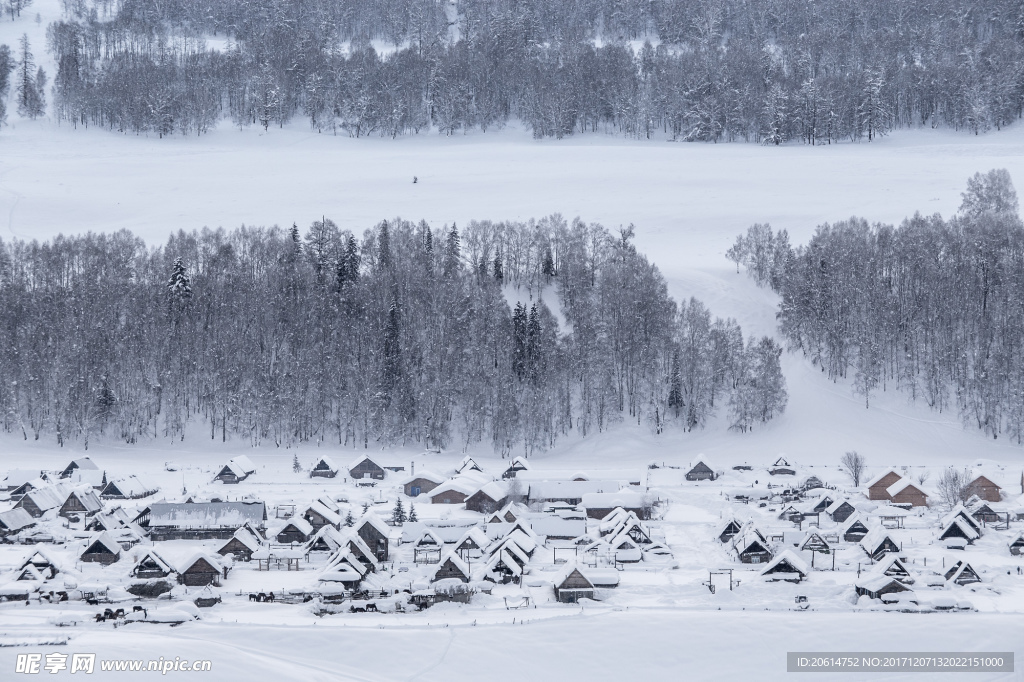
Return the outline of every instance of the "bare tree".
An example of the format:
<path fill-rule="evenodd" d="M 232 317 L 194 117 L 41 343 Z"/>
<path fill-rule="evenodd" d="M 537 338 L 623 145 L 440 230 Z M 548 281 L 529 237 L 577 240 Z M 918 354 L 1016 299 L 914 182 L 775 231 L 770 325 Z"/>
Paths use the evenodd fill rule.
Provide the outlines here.
<path fill-rule="evenodd" d="M 924 485 L 930 477 L 930 470 L 924 468 L 917 474 L 916 479 L 920 485 Z"/>
<path fill-rule="evenodd" d="M 866 464 L 865 458 L 855 451 L 848 451 L 843 456 L 840 463 L 840 468 L 851 477 L 854 487 L 859 487 L 862 479 Z"/>
<path fill-rule="evenodd" d="M 951 508 L 957 504 L 965 501 L 970 494 L 969 490 L 970 478 L 969 472 L 965 470 L 959 470 L 953 467 L 949 467 L 944 470 L 942 475 L 938 482 L 938 490 L 940 498 L 944 504 Z"/>

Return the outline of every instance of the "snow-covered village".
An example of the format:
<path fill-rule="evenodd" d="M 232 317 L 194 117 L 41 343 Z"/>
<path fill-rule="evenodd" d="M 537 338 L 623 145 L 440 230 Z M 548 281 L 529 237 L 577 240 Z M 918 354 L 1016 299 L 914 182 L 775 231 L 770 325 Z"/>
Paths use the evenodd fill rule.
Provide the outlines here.
<path fill-rule="evenodd" d="M 1015 0 L 0 0 L 0 680 L 74 677 L 300 681 L 745 680 L 1024 680 L 1024 230 L 1018 191 L 1024 181 L 1024 14 Z"/>

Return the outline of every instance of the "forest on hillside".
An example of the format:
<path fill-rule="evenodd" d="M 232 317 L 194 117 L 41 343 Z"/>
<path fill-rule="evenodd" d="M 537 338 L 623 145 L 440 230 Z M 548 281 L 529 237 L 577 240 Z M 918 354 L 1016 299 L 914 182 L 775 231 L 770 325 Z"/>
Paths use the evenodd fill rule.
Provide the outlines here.
<path fill-rule="evenodd" d="M 165 244 L 150 248 L 129 232 L 62 236 L 48 242 L 0 241 L 0 417 L 3 429 L 29 437 L 84 442 L 105 436 L 131 443 L 150 438 L 240 440 L 254 445 L 326 442 L 357 448 L 413 443 L 427 448 L 462 448 L 482 442 L 502 454 L 535 452 L 572 433 L 584 437 L 626 420 L 655 431 L 702 429 L 718 412 L 726 415 L 715 424 L 745 432 L 783 412 L 787 398 L 779 361 L 783 349 L 770 339 L 745 339 L 735 321 L 714 318 L 699 301 L 673 302 L 660 273 L 632 244 L 632 227 L 613 233 L 598 225 L 552 217 L 526 223 L 475 222 L 433 230 L 426 222 L 384 221 L 358 236 L 323 218 L 305 230 L 251 227 L 176 233 Z"/>
<path fill-rule="evenodd" d="M 1024 103 L 1024 5 L 1014 0 L 566 0 L 64 0 L 65 18 L 49 26 L 47 48 L 55 58 L 51 108 L 58 121 L 125 132 L 163 135 L 204 133 L 226 117 L 239 126 L 277 127 L 300 117 L 315 130 L 357 136 L 396 136 L 434 131 L 447 135 L 520 121 L 538 137 L 562 137 L 584 131 L 607 131 L 637 138 L 668 137 L 674 140 L 830 143 L 874 138 L 898 127 L 941 126 L 980 133 L 1018 120 Z M 46 88 L 35 69 L 20 69 L 19 95 Z"/>
<path fill-rule="evenodd" d="M 728 255 L 761 284 L 780 293 L 779 326 L 790 347 L 802 352 L 833 380 L 848 379 L 867 406 L 875 393 L 895 388 L 939 411 L 956 410 L 966 424 L 996 438 L 1003 435 L 1020 444 L 1024 439 L 1024 264 L 1024 224 L 1020 220 L 1017 196 L 1007 170 L 995 170 L 970 178 L 958 213 L 950 219 L 916 214 L 899 225 L 870 224 L 861 217 L 820 226 L 807 244 L 792 248 L 787 233 L 759 223 L 738 238 Z"/>

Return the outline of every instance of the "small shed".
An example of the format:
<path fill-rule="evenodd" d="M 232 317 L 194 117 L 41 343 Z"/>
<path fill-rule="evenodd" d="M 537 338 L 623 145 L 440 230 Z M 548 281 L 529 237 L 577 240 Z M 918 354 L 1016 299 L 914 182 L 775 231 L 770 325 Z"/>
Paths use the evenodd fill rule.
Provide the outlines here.
<path fill-rule="evenodd" d="M 144 579 L 165 578 L 175 571 L 173 567 L 154 550 L 148 550 L 130 570 L 130 576 L 139 579 Z"/>
<path fill-rule="evenodd" d="M 970 584 L 982 582 L 979 574 L 966 561 L 957 561 L 944 575 L 946 581 L 962 586 Z"/>
<path fill-rule="evenodd" d="M 255 467 L 249 458 L 243 454 L 228 461 L 216 475 L 214 480 L 218 480 L 225 484 L 236 484 L 246 479 L 255 472 Z"/>
<path fill-rule="evenodd" d="M 889 500 L 890 498 L 887 489 L 902 478 L 902 475 L 894 470 L 889 469 L 873 478 L 866 484 L 868 489 L 868 496 L 870 500 Z"/>
<path fill-rule="evenodd" d="M 464 561 L 455 553 L 449 553 L 439 564 L 432 577 L 430 582 L 436 582 L 440 580 L 457 579 L 465 583 L 470 582 L 470 570 L 468 564 Z"/>
<path fill-rule="evenodd" d="M 156 493 L 159 487 L 143 481 L 136 476 L 130 476 L 125 478 L 110 481 L 102 488 L 99 494 L 102 499 L 139 499 Z"/>
<path fill-rule="evenodd" d="M 84 562 L 91 562 L 100 563 L 105 565 L 113 563 L 120 559 L 121 551 L 121 547 L 117 542 L 108 532 L 104 531 L 91 541 L 80 556 L 80 560 Z"/>
<path fill-rule="evenodd" d="M 179 572 L 179 582 L 187 586 L 220 585 L 221 580 L 227 577 L 229 568 L 212 556 L 202 553 L 195 555 L 181 565 Z"/>
<path fill-rule="evenodd" d="M 767 543 L 756 529 L 747 528 L 733 539 L 733 548 L 741 562 L 755 564 L 767 563 L 772 559 L 773 554 Z"/>
<path fill-rule="evenodd" d="M 309 476 L 312 478 L 335 478 L 339 470 L 336 464 L 328 456 L 322 456 L 316 463 L 310 471 Z"/>
<path fill-rule="evenodd" d="M 1001 487 L 983 475 L 979 475 L 972 482 L 968 484 L 967 489 L 971 495 L 976 495 L 981 499 L 990 502 L 999 502 L 1001 499 Z"/>
<path fill-rule="evenodd" d="M 886 532 L 884 528 L 878 527 L 867 534 L 859 543 L 863 550 L 875 561 L 881 561 L 887 553 L 899 553 L 900 547 L 891 538 Z"/>
<path fill-rule="evenodd" d="M 790 582 L 799 583 L 809 575 L 810 570 L 805 561 L 790 550 L 785 550 L 773 558 L 761 572 L 762 577 L 770 581 L 782 580 Z"/>
<path fill-rule="evenodd" d="M 980 533 L 968 524 L 959 516 L 955 516 L 946 523 L 939 532 L 938 538 L 940 541 L 952 538 L 961 538 L 969 544 L 973 544 L 975 540 L 980 537 Z"/>
<path fill-rule="evenodd" d="M 367 513 L 356 524 L 356 532 L 373 553 L 376 561 L 387 561 L 389 557 L 389 545 L 390 529 L 380 517 L 373 513 Z"/>
<path fill-rule="evenodd" d="M 517 456 L 512 461 L 507 469 L 503 472 L 502 477 L 504 479 L 515 478 L 518 472 L 530 469 L 530 467 L 526 459 L 521 456 Z"/>
<path fill-rule="evenodd" d="M 595 586 L 593 582 L 585 573 L 585 569 L 575 562 L 571 561 L 565 564 L 554 579 L 553 583 L 554 593 L 557 601 L 563 603 L 576 603 L 581 599 L 594 599 L 595 593 Z"/>
<path fill-rule="evenodd" d="M 70 478 L 75 470 L 99 470 L 98 466 L 88 457 L 84 457 L 78 459 L 72 460 L 59 475 L 60 478 Z"/>
<path fill-rule="evenodd" d="M 346 538 L 340 531 L 332 526 L 328 525 L 320 528 L 309 541 L 306 546 L 306 552 L 334 552 L 345 545 Z"/>
<path fill-rule="evenodd" d="M 799 546 L 800 551 L 810 551 L 822 553 L 830 553 L 831 547 L 821 534 L 813 532 L 808 532 L 806 536 Z"/>
<path fill-rule="evenodd" d="M 336 511 L 328 507 L 322 502 L 318 500 L 310 504 L 301 515 L 310 525 L 315 532 L 325 526 L 331 526 L 339 530 L 342 522 L 341 515 Z"/>
<path fill-rule="evenodd" d="M 31 566 L 35 571 L 45 579 L 49 579 L 57 575 L 60 571 L 60 564 L 46 553 L 42 550 L 36 550 L 18 566 L 17 571 L 21 571 Z"/>
<path fill-rule="evenodd" d="M 463 459 L 455 470 L 458 475 L 472 471 L 482 472 L 482 470 L 472 457 L 468 456 Z"/>
<path fill-rule="evenodd" d="M 311 524 L 303 518 L 294 517 L 287 521 L 283 527 L 277 532 L 276 537 L 277 542 L 281 544 L 305 544 L 315 532 Z"/>
<path fill-rule="evenodd" d="M 835 523 L 844 523 L 850 516 L 856 512 L 856 508 L 846 499 L 842 499 L 834 502 L 826 508 L 825 512 Z"/>
<path fill-rule="evenodd" d="M 717 536 L 719 541 L 723 543 L 732 539 L 741 530 L 742 526 L 735 518 L 729 518 L 720 529 Z"/>
<path fill-rule="evenodd" d="M 889 559 L 888 563 L 882 562 L 883 567 L 880 574 L 895 578 L 906 584 L 913 584 L 914 580 L 909 570 L 903 561 L 898 556 L 894 556 Z"/>
<path fill-rule="evenodd" d="M 378 480 L 383 480 L 385 476 L 385 469 L 371 458 L 367 456 L 361 456 L 352 462 L 349 467 L 349 475 L 354 480 L 361 480 L 365 479 Z"/>
<path fill-rule="evenodd" d="M 685 475 L 685 479 L 688 481 L 702 481 L 706 480 L 713 481 L 716 479 L 716 474 L 711 468 L 699 459 L 694 465 Z"/>
<path fill-rule="evenodd" d="M 866 524 L 857 516 L 851 516 L 846 521 L 843 526 L 840 534 L 845 542 L 860 542 L 870 531 Z"/>
<path fill-rule="evenodd" d="M 873 599 L 880 599 L 885 595 L 912 591 L 909 587 L 895 578 L 884 575 L 873 575 L 855 584 L 856 593 L 860 596 L 867 596 Z"/>
<path fill-rule="evenodd" d="M 462 537 L 454 544 L 454 550 L 459 556 L 465 560 L 470 555 L 479 553 L 487 546 L 488 542 L 486 537 L 480 529 L 476 527 L 472 527 L 467 530 Z"/>
<path fill-rule="evenodd" d="M 416 497 L 422 494 L 427 494 L 433 491 L 447 479 L 443 476 L 430 471 L 422 471 L 404 480 L 402 484 L 405 494 L 410 497 Z"/>
<path fill-rule="evenodd" d="M 774 476 L 777 475 L 795 475 L 796 471 L 784 457 L 779 457 L 769 469 L 769 474 Z"/>
<path fill-rule="evenodd" d="M 262 544 L 259 538 L 248 529 L 243 527 L 238 529 L 232 537 L 221 547 L 217 550 L 217 554 L 223 556 L 232 555 L 235 561 L 251 561 L 253 554 L 262 548 Z"/>

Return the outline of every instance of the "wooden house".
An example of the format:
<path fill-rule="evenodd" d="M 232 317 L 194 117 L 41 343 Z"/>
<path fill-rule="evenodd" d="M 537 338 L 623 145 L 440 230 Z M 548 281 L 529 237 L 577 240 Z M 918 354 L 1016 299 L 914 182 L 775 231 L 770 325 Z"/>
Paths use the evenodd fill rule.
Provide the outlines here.
<path fill-rule="evenodd" d="M 346 537 L 341 531 L 329 525 L 320 528 L 316 532 L 310 539 L 305 548 L 306 552 L 328 552 L 333 553 L 345 545 Z"/>
<path fill-rule="evenodd" d="M 180 583 L 189 586 L 201 586 L 212 585 L 219 586 L 222 579 L 227 577 L 229 568 L 212 556 L 200 553 L 195 555 L 181 565 L 178 574 Z"/>
<path fill-rule="evenodd" d="M 406 479 L 402 483 L 405 494 L 410 497 L 416 497 L 422 494 L 429 494 L 439 486 L 445 482 L 446 478 L 438 474 L 428 471 L 421 471 L 420 473 L 412 475 Z"/>
<path fill-rule="evenodd" d="M 749 524 L 733 538 L 732 547 L 741 562 L 756 564 L 767 563 L 773 558 L 773 553 L 763 535 L 755 528 Z"/>
<path fill-rule="evenodd" d="M 785 550 L 773 558 L 761 572 L 761 577 L 772 581 L 781 580 L 790 582 L 799 583 L 808 576 L 810 570 L 805 561 L 789 550 Z"/>
<path fill-rule="evenodd" d="M 372 572 L 378 568 L 379 563 L 376 552 L 356 533 L 349 532 L 346 536 L 345 540 L 347 549 L 355 558 L 355 560 Z"/>
<path fill-rule="evenodd" d="M 103 509 L 103 504 L 97 495 L 95 491 L 90 489 L 86 490 L 79 489 L 71 491 L 62 505 L 59 510 L 59 515 L 68 518 L 75 516 L 92 516 Z"/>
<path fill-rule="evenodd" d="M 1008 543 L 1010 554 L 1014 556 L 1021 556 L 1024 552 L 1024 533 L 1019 533 L 1015 538 Z"/>
<path fill-rule="evenodd" d="M 30 555 L 17 567 L 16 571 L 22 571 L 28 567 L 32 567 L 37 574 L 41 576 L 44 580 L 52 578 L 60 573 L 60 564 L 46 553 L 42 550 L 36 550 Z"/>
<path fill-rule="evenodd" d="M 649 530 L 634 514 L 630 513 L 626 517 L 613 532 L 613 536 L 617 537 L 621 535 L 626 535 L 639 545 L 650 544 L 652 541 Z"/>
<path fill-rule="evenodd" d="M 470 556 L 479 555 L 489 543 L 486 537 L 478 527 L 473 527 L 468 529 L 458 541 L 454 545 L 454 550 L 462 559 L 467 560 Z"/>
<path fill-rule="evenodd" d="M 470 582 L 470 570 L 468 564 L 464 561 L 455 553 L 449 553 L 439 564 L 432 577 L 430 582 L 436 582 L 442 580 L 457 579 L 465 583 Z"/>
<path fill-rule="evenodd" d="M 626 511 L 635 513 L 642 521 L 650 518 L 651 507 L 641 492 L 628 489 L 624 489 L 614 492 L 603 493 L 599 492 L 584 494 L 579 503 L 585 508 L 589 518 L 598 519 L 603 519 L 617 508 L 621 508 Z"/>
<path fill-rule="evenodd" d="M 811 475 L 800 484 L 800 489 L 802 492 L 806 492 L 817 489 L 824 488 L 824 484 L 818 476 Z"/>
<path fill-rule="evenodd" d="M 836 523 L 844 523 L 850 516 L 856 512 L 856 508 L 846 499 L 834 501 L 824 512 Z"/>
<path fill-rule="evenodd" d="M 892 556 L 887 563 L 883 560 L 880 574 L 895 578 L 908 585 L 913 584 L 914 580 L 909 570 L 902 560 L 896 556 Z"/>
<path fill-rule="evenodd" d="M 584 569 L 575 562 L 567 562 L 554 579 L 553 584 L 554 593 L 557 601 L 563 603 L 576 603 L 581 599 L 594 599 L 595 593 L 595 586 L 592 580 L 584 573 Z"/>
<path fill-rule="evenodd" d="M 472 457 L 466 456 L 455 469 L 457 474 L 464 474 L 473 471 L 482 472 L 482 470 Z"/>
<path fill-rule="evenodd" d="M 912 483 L 910 479 L 906 478 L 902 478 L 885 489 L 889 500 L 895 505 L 908 505 L 912 507 L 919 507 L 928 506 L 928 495 L 917 486 Z"/>
<path fill-rule="evenodd" d="M 794 505 L 786 505 L 778 515 L 778 519 L 794 523 L 802 522 L 804 517 L 802 511 Z"/>
<path fill-rule="evenodd" d="M 723 543 L 732 539 L 741 530 L 742 526 L 736 519 L 733 518 L 726 521 L 722 527 L 720 528 L 717 536 L 719 541 Z"/>
<path fill-rule="evenodd" d="M 485 514 L 490 514 L 502 508 L 508 502 L 507 487 L 505 484 L 493 481 L 483 485 L 475 492 L 465 499 L 465 504 L 467 510 Z"/>
<path fill-rule="evenodd" d="M 130 571 L 130 576 L 139 579 L 146 579 L 165 578 L 174 573 L 173 567 L 154 550 L 150 550 L 142 556 Z"/>
<path fill-rule="evenodd" d="M 502 478 L 505 479 L 515 478 L 520 471 L 524 471 L 530 469 L 530 467 L 526 459 L 521 456 L 517 456 L 512 461 L 507 469 L 502 473 Z"/>
<path fill-rule="evenodd" d="M 310 525 L 315 533 L 325 526 L 331 526 L 337 529 L 341 527 L 342 519 L 339 513 L 325 505 L 322 501 L 317 500 L 310 504 L 301 515 Z"/>
<path fill-rule="evenodd" d="M 215 477 L 214 480 L 218 480 L 225 484 L 236 484 L 247 479 L 251 475 L 255 472 L 255 467 L 249 458 L 243 454 L 228 461 L 222 468 Z"/>
<path fill-rule="evenodd" d="M 519 583 L 528 559 L 524 556 L 516 553 L 514 544 L 508 546 L 504 546 L 490 555 L 486 561 L 483 576 L 484 580 L 500 584 Z"/>
<path fill-rule="evenodd" d="M 319 577 L 319 581 L 328 585 L 335 584 L 340 584 L 345 590 L 354 590 L 370 571 L 367 566 L 362 563 L 350 552 L 346 549 L 341 549 L 330 558 Z"/>
<path fill-rule="evenodd" d="M 859 543 L 863 550 L 875 561 L 881 561 L 887 553 L 899 553 L 900 547 L 889 537 L 884 528 L 877 527 L 866 535 Z"/>
<path fill-rule="evenodd" d="M 1001 501 L 1001 487 L 985 476 L 979 474 L 967 487 L 967 491 L 972 495 L 976 495 L 981 499 L 990 502 L 997 502 Z"/>
<path fill-rule="evenodd" d="M 356 533 L 373 553 L 373 558 L 379 562 L 389 560 L 389 545 L 390 529 L 378 515 L 369 512 L 356 523 Z"/>
<path fill-rule="evenodd" d="M 813 513 L 826 513 L 828 508 L 831 507 L 834 502 L 832 498 L 827 495 L 822 495 L 817 501 L 810 505 L 809 511 Z"/>
<path fill-rule="evenodd" d="M 943 541 L 952 538 L 961 538 L 968 544 L 973 544 L 975 540 L 980 537 L 980 533 L 968 524 L 959 516 L 954 516 L 941 529 L 938 536 L 938 540 Z"/>
<path fill-rule="evenodd" d="M 866 524 L 857 516 L 852 516 L 847 518 L 840 532 L 842 539 L 846 542 L 860 542 L 870 531 Z"/>
<path fill-rule="evenodd" d="M 130 476 L 125 478 L 109 481 L 100 491 L 99 496 L 104 499 L 140 499 L 154 494 L 158 491 L 158 487 L 154 485 L 143 481 L 136 476 Z"/>
<path fill-rule="evenodd" d="M 817 532 L 808 532 L 803 540 L 799 545 L 800 551 L 810 551 L 822 553 L 827 553 L 831 551 L 831 547 L 827 541 Z"/>
<path fill-rule="evenodd" d="M 315 532 L 311 524 L 303 518 L 294 517 L 287 521 L 283 527 L 276 533 L 275 538 L 278 543 L 283 544 L 305 544 Z"/>
<path fill-rule="evenodd" d="M 253 554 L 262 548 L 262 544 L 259 537 L 255 535 L 248 529 L 243 527 L 238 529 L 232 537 L 222 546 L 217 550 L 217 554 L 224 556 L 231 555 L 235 561 L 251 561 Z"/>
<path fill-rule="evenodd" d="M 52 510 L 59 510 L 66 500 L 70 490 L 64 484 L 53 484 L 28 490 L 18 501 L 14 508 L 22 508 L 34 518 L 39 518 Z"/>
<path fill-rule="evenodd" d="M 385 476 L 385 469 L 368 456 L 362 456 L 353 461 L 349 468 L 349 476 L 354 480 L 361 480 L 365 479 L 376 480 L 383 480 Z"/>
<path fill-rule="evenodd" d="M 170 503 L 158 502 L 144 508 L 133 521 L 143 528 L 148 528 L 150 537 L 153 541 L 179 540 L 228 539 L 241 527 L 248 524 L 257 531 L 263 531 L 268 520 L 264 502 L 202 502 Z"/>
<path fill-rule="evenodd" d="M 335 478 L 339 469 L 329 457 L 323 455 L 316 463 L 310 471 L 309 476 L 312 478 Z"/>
<path fill-rule="evenodd" d="M 956 584 L 961 586 L 976 583 L 982 582 L 979 574 L 966 561 L 957 561 L 950 569 L 945 572 L 944 576 L 947 582 Z"/>
<path fill-rule="evenodd" d="M 713 481 L 716 479 L 716 474 L 711 468 L 702 461 L 699 460 L 685 475 L 685 479 L 688 481 L 702 481 L 706 480 Z"/>
<path fill-rule="evenodd" d="M 901 479 L 903 476 L 895 471 L 890 469 L 872 479 L 867 484 L 869 500 L 889 500 L 890 498 L 887 489 Z"/>
<path fill-rule="evenodd" d="M 72 460 L 59 475 L 60 478 L 70 478 L 75 471 L 82 470 L 97 470 L 99 469 L 95 463 L 88 457 Z"/>
<path fill-rule="evenodd" d="M 616 562 L 623 563 L 636 563 L 643 560 L 643 554 L 639 544 L 627 535 L 623 534 L 615 537 L 609 543 L 610 550 Z"/>
<path fill-rule="evenodd" d="M 774 476 L 779 475 L 795 475 L 796 471 L 784 457 L 779 457 L 769 469 L 769 474 Z"/>
<path fill-rule="evenodd" d="M 882 575 L 873 575 L 855 584 L 856 593 L 860 596 L 867 596 L 873 599 L 880 599 L 886 595 L 896 594 L 906 592 L 911 592 L 911 590 L 907 585 L 893 577 Z"/>
<path fill-rule="evenodd" d="M 514 502 L 509 502 L 500 510 L 492 514 L 488 519 L 488 524 L 495 523 L 513 523 L 517 521 L 519 517 L 520 509 Z"/>
<path fill-rule="evenodd" d="M 91 562 L 100 563 L 105 565 L 113 563 L 120 559 L 121 551 L 121 547 L 117 542 L 108 532 L 104 531 L 91 541 L 80 556 L 80 560 L 84 562 Z"/>
<path fill-rule="evenodd" d="M 998 523 L 1000 520 L 1000 514 L 990 507 L 987 503 L 979 501 L 977 504 L 971 506 L 970 511 L 970 515 L 977 521 L 984 524 L 991 523 Z"/>
<path fill-rule="evenodd" d="M 466 500 L 474 491 L 474 487 L 463 481 L 455 480 L 451 480 L 433 489 L 429 494 L 430 499 L 432 504 L 463 504 Z"/>
<path fill-rule="evenodd" d="M 13 535 L 23 530 L 33 527 L 36 523 L 35 519 L 23 508 L 16 508 L 4 512 L 0 512 L 0 538 L 4 538 L 8 536 Z"/>
<path fill-rule="evenodd" d="M 37 486 L 33 482 L 39 480 L 42 472 L 39 470 L 19 470 L 15 469 L 9 471 L 0 483 L 0 491 L 9 492 L 11 493 L 29 484 L 32 488 Z"/>

